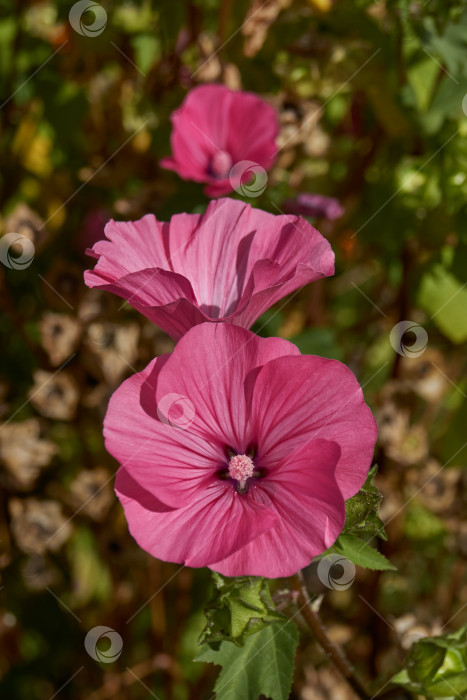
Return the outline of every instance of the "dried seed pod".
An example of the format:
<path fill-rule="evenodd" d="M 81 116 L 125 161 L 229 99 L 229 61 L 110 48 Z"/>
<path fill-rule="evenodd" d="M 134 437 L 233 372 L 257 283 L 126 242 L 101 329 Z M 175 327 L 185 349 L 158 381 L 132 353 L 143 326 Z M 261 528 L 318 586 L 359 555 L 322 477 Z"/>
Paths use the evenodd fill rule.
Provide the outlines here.
<path fill-rule="evenodd" d="M 40 501 L 34 498 L 22 499 L 14 498 L 9 501 L 9 510 L 12 518 L 11 527 L 13 536 L 20 549 L 29 554 L 42 554 L 48 550 L 57 551 L 69 537 L 72 530 L 70 523 L 64 517 L 61 506 L 58 502 L 50 500 Z"/>
<path fill-rule="evenodd" d="M 113 477 L 105 468 L 99 467 L 91 470 L 86 469 L 80 472 L 70 485 L 70 499 L 74 507 L 79 508 L 81 513 L 85 513 L 94 520 L 102 520 L 105 516 L 114 500 L 114 496 L 111 484 Z"/>
<path fill-rule="evenodd" d="M 128 369 L 133 370 L 133 364 L 137 358 L 140 330 L 138 325 L 134 323 L 125 326 L 108 322 L 96 322 L 90 324 L 87 329 L 87 345 L 97 357 L 103 375 L 106 382 L 112 385 L 116 385 Z"/>
<path fill-rule="evenodd" d="M 41 437 L 41 428 L 40 421 L 34 417 L 22 422 L 4 424 L 0 429 L 0 459 L 12 477 L 18 487 L 25 490 L 30 489 L 34 484 L 42 469 L 48 466 L 52 458 L 58 451 L 57 445 Z"/>
<path fill-rule="evenodd" d="M 58 366 L 70 356 L 78 344 L 80 333 L 80 323 L 74 317 L 64 314 L 60 314 L 52 312 L 47 312 L 43 316 L 39 324 L 42 345 L 48 354 L 52 365 Z"/>
<path fill-rule="evenodd" d="M 34 374 L 34 384 L 31 388 L 28 393 L 31 402 L 34 406 L 43 416 L 54 419 L 61 420 L 72 420 L 75 414 L 79 398 L 79 393 L 77 385 L 72 375 L 64 370 L 55 373 L 51 373 L 43 370 L 37 370 Z"/>

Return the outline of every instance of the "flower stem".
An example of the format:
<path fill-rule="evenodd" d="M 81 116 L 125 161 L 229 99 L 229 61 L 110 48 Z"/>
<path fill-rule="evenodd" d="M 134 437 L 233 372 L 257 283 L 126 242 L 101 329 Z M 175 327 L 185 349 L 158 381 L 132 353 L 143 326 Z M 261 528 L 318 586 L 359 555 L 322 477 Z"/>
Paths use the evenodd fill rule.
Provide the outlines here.
<path fill-rule="evenodd" d="M 362 700 L 371 700 L 370 696 L 355 675 L 354 670 L 348 660 L 343 653 L 331 640 L 328 636 L 324 626 L 317 613 L 313 610 L 307 590 L 304 583 L 303 574 L 300 571 L 291 578 L 292 588 L 298 592 L 297 602 L 299 606 L 299 610 L 318 641 L 328 656 L 357 695 Z"/>

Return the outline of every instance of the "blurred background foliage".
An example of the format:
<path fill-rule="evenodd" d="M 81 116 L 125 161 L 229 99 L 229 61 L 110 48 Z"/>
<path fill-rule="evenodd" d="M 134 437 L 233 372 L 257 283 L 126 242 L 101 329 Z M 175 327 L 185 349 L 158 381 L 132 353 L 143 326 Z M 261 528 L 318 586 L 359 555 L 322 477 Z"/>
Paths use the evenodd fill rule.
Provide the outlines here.
<path fill-rule="evenodd" d="M 101 34 L 82 36 L 67 21 L 72 2 L 0 1 L 1 233 L 18 232 L 34 241 L 35 259 L 25 270 L 0 265 L 2 355 L 0 387 L 1 535 L 0 696 L 17 700 L 126 698 L 195 699 L 211 697 L 215 667 L 192 662 L 211 587 L 209 574 L 149 559 L 134 543 L 111 487 L 116 465 L 104 450 L 101 429 L 108 398 L 125 377 L 143 368 L 154 355 L 172 350 L 171 340 L 120 300 L 83 286 L 84 250 L 101 237 L 107 219 L 136 219 L 151 211 L 163 220 L 178 212 L 202 211 L 207 203 L 202 188 L 158 167 L 158 160 L 169 153 L 170 115 L 193 85 L 213 81 L 257 92 L 275 104 L 280 122 L 279 154 L 264 193 L 251 204 L 278 214 L 284 200 L 303 192 L 337 196 L 345 212 L 337 221 L 312 220 L 336 250 L 336 276 L 313 284 L 271 310 L 254 327 L 259 334 L 289 337 L 304 352 L 340 359 L 354 370 L 379 421 L 378 484 L 384 496 L 382 511 L 389 539 L 379 547 L 399 569 L 380 573 L 360 570 L 351 589 L 326 594 L 321 610 L 331 637 L 343 645 L 358 670 L 378 689 L 397 671 L 418 637 L 454 631 L 467 622 L 466 424 L 467 256 L 467 4 L 445 0 L 150 0 L 102 3 L 108 20 Z M 302 636 L 292 697 L 308 700 L 352 697 L 305 630 Z M 84 651 L 84 635 L 97 624 L 112 627 L 123 637 L 123 654 L 112 664 L 98 664 Z M 403 340 L 408 358 L 394 351 L 389 339 L 391 328 L 404 319 L 424 327 L 429 341 L 422 355 L 410 357 L 410 331 Z"/>

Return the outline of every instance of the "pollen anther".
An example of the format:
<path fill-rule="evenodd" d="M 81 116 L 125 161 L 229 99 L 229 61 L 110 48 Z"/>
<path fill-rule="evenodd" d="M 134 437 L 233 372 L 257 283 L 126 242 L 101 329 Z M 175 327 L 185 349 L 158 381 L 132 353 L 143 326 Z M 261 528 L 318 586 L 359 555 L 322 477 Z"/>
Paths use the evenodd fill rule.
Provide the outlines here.
<path fill-rule="evenodd" d="M 247 480 L 254 475 L 255 466 L 251 458 L 246 455 L 239 455 L 237 454 L 230 459 L 228 469 L 229 476 L 237 481 L 238 481 L 237 490 L 240 493 L 245 493 L 247 490 Z"/>

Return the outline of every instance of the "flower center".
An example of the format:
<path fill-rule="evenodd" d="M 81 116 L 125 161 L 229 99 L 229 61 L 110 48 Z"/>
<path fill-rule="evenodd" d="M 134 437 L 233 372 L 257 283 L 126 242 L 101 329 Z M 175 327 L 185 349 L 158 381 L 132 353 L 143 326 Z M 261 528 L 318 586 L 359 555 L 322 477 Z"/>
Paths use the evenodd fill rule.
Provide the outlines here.
<path fill-rule="evenodd" d="M 210 163 L 210 169 L 213 176 L 222 179 L 227 178 L 229 174 L 232 167 L 232 159 L 229 153 L 219 150 L 213 156 Z"/>
<path fill-rule="evenodd" d="M 242 493 L 248 491 L 247 480 L 254 475 L 255 467 L 251 458 L 246 455 L 239 455 L 237 454 L 230 459 L 228 469 L 229 476 L 237 481 L 237 492 Z"/>

